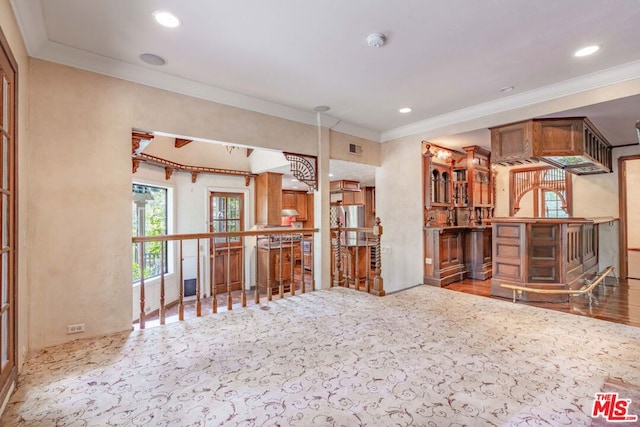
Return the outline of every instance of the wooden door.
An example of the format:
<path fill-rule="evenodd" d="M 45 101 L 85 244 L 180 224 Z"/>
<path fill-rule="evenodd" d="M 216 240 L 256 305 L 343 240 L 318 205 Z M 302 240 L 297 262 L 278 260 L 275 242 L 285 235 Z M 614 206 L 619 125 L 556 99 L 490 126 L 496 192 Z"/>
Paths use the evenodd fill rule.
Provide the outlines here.
<path fill-rule="evenodd" d="M 626 245 L 623 244 L 623 254 L 621 252 L 621 273 L 627 277 L 636 279 L 640 279 L 640 194 L 634 186 L 640 181 L 640 158 L 630 158 L 621 163 L 622 184 L 620 190 L 624 192 L 621 196 L 621 212 L 624 212 L 620 226 L 624 234 L 622 242 L 624 242 L 626 236 Z"/>
<path fill-rule="evenodd" d="M 12 384 L 16 382 L 17 370 L 16 332 L 17 328 L 16 303 L 16 267 L 17 263 L 16 244 L 16 181 L 15 170 L 16 160 L 17 92 L 17 64 L 11 52 L 3 33 L 0 30 L 0 237 L 1 241 L 0 254 L 0 402 L 4 401 Z"/>
<path fill-rule="evenodd" d="M 210 243 L 210 263 L 211 273 L 217 292 L 226 292 L 230 285 L 231 290 L 240 290 L 242 285 L 244 264 L 243 259 L 244 255 L 243 242 L 240 237 L 215 237 Z M 210 232 L 235 232 L 244 230 L 244 201 L 242 193 L 210 192 L 209 210 L 210 214 Z"/>

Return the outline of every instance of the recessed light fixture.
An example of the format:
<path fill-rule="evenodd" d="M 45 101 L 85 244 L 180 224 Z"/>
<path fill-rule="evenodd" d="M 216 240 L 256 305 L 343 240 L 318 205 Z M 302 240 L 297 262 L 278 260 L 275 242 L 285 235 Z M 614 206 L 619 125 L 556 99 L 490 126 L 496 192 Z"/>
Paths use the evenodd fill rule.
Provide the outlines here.
<path fill-rule="evenodd" d="M 294 186 L 291 188 L 295 189 L 300 188 L 298 186 Z"/>
<path fill-rule="evenodd" d="M 322 106 L 317 106 L 312 109 L 316 112 L 326 112 L 330 110 L 330 107 L 328 106 L 324 106 L 320 105 Z"/>
<path fill-rule="evenodd" d="M 398 110 L 400 112 L 398 113 L 405 114 L 409 113 L 413 110 L 409 107 L 403 107 Z"/>
<path fill-rule="evenodd" d="M 153 12 L 153 15 L 156 21 L 161 25 L 170 28 L 174 28 L 180 26 L 180 20 L 176 16 L 171 13 L 167 11 L 158 10 Z"/>
<path fill-rule="evenodd" d="M 598 51 L 601 47 L 597 45 L 592 45 L 590 46 L 584 47 L 575 51 L 573 55 L 576 57 L 582 57 L 591 55 Z"/>
<path fill-rule="evenodd" d="M 507 93 L 513 91 L 514 87 L 512 86 L 506 86 L 499 89 L 499 91 L 503 93 Z"/>
<path fill-rule="evenodd" d="M 335 175 L 333 173 L 328 173 L 330 174 L 327 176 L 332 177 Z"/>
<path fill-rule="evenodd" d="M 148 64 L 156 66 L 160 66 L 165 65 L 167 61 L 163 58 L 155 54 L 149 53 L 144 53 L 139 56 L 142 61 Z"/>
<path fill-rule="evenodd" d="M 291 181 L 294 182 L 298 182 L 298 179 L 294 178 L 292 178 Z"/>

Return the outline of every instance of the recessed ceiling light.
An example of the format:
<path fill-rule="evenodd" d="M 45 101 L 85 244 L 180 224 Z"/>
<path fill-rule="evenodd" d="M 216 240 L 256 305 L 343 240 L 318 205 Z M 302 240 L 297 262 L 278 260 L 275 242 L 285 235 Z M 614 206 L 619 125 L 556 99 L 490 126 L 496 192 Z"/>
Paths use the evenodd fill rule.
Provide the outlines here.
<path fill-rule="evenodd" d="M 294 182 L 298 182 L 298 179 L 294 178 L 292 178 L 291 181 Z"/>
<path fill-rule="evenodd" d="M 409 107 L 403 107 L 398 110 L 400 112 L 398 113 L 405 114 L 409 113 L 413 110 Z"/>
<path fill-rule="evenodd" d="M 158 10 L 153 12 L 153 15 L 156 21 L 161 25 L 166 27 L 173 28 L 180 26 L 180 20 L 176 16 L 169 12 L 165 11 Z"/>
<path fill-rule="evenodd" d="M 330 110 L 330 107 L 328 106 L 317 106 L 312 109 L 316 112 L 326 112 Z"/>
<path fill-rule="evenodd" d="M 333 173 L 328 173 L 330 174 L 327 176 L 332 177 L 335 175 Z"/>
<path fill-rule="evenodd" d="M 300 188 L 298 186 L 294 186 L 291 188 L 295 189 Z"/>
<path fill-rule="evenodd" d="M 144 53 L 139 56 L 142 61 L 148 64 L 157 66 L 161 66 L 166 64 L 166 60 L 163 58 L 155 54 L 149 53 Z"/>
<path fill-rule="evenodd" d="M 512 86 L 507 86 L 500 88 L 500 90 L 498 91 L 505 93 L 513 91 L 514 87 Z"/>
<path fill-rule="evenodd" d="M 574 52 L 574 56 L 577 57 L 582 57 L 587 56 L 593 54 L 599 50 L 601 46 L 595 45 L 591 45 L 593 46 L 588 46 L 580 49 Z"/>

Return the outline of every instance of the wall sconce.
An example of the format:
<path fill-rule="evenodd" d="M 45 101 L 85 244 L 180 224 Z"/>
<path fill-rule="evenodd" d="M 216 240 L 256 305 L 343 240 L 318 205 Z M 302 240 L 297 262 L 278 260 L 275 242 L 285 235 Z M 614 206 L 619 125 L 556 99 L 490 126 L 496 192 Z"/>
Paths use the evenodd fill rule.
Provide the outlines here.
<path fill-rule="evenodd" d="M 440 149 L 436 149 L 435 156 L 443 160 L 447 160 L 452 156 L 451 152 Z"/>

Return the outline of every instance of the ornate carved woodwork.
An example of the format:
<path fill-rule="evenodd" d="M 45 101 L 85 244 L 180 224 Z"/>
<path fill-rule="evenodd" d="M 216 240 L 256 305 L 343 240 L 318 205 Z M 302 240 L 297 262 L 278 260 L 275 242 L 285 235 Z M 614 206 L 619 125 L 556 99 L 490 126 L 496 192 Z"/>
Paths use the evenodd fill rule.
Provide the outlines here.
<path fill-rule="evenodd" d="M 170 167 L 165 167 L 165 179 L 168 180 L 170 179 L 173 173 L 173 169 Z"/>
<path fill-rule="evenodd" d="M 138 159 L 134 159 L 136 158 L 132 159 L 132 173 L 136 173 L 140 164 L 141 161 Z"/>
<path fill-rule="evenodd" d="M 290 163 L 292 173 L 295 178 L 304 183 L 311 189 L 316 190 L 317 188 L 317 157 L 284 152 L 285 157 Z"/>
<path fill-rule="evenodd" d="M 572 184 L 571 175 L 566 174 L 564 170 L 548 166 L 538 167 L 511 170 L 509 183 L 510 199 L 510 216 L 514 216 L 520 210 L 520 203 L 525 194 L 531 191 L 547 190 L 556 193 L 562 202 L 562 207 L 571 217 L 572 213 Z M 538 215 L 539 209 L 536 202 L 534 209 L 535 214 Z"/>

